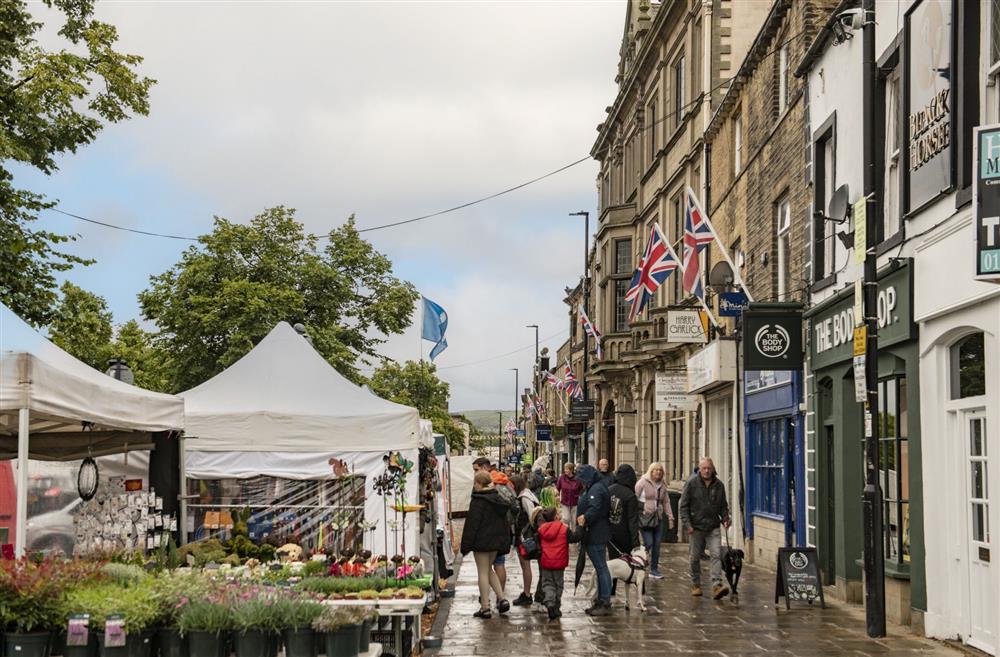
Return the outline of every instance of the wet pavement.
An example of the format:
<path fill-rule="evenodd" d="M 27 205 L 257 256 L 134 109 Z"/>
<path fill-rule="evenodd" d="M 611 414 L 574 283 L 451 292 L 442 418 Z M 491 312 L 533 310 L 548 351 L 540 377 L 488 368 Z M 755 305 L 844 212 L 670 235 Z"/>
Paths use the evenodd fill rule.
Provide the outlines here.
<path fill-rule="evenodd" d="M 963 653 L 936 642 L 914 636 L 902 628 L 890 627 L 888 637 L 876 640 L 866 638 L 862 609 L 829 602 L 826 609 L 799 603 L 786 612 L 783 598 L 778 609 L 773 603 L 774 573 L 751 565 L 744 566 L 738 606 L 729 599 L 717 602 L 708 597 L 691 598 L 687 576 L 686 546 L 666 546 L 661 569 L 666 579 L 647 582 L 646 612 L 624 610 L 624 589 L 620 584 L 613 616 L 592 619 L 582 612 L 589 605 L 586 586 L 593 573 L 589 566 L 575 596 L 572 584 L 575 549 L 567 570 L 562 619 L 550 621 L 544 612 L 516 606 L 505 616 L 499 616 L 494 608 L 493 619 L 483 621 L 471 615 L 479 608 L 475 566 L 471 557 L 464 559 L 457 578 L 456 593 L 444 627 L 442 648 L 428 653 L 442 657 L 520 655 L 525 657 L 603 655 L 709 655 L 720 657 L 755 655 L 808 657 L 834 655 L 912 655 L 954 657 Z M 514 555 L 508 556 L 508 598 L 512 600 L 521 592 L 521 572 Z M 703 583 L 708 582 L 708 562 L 704 562 Z"/>

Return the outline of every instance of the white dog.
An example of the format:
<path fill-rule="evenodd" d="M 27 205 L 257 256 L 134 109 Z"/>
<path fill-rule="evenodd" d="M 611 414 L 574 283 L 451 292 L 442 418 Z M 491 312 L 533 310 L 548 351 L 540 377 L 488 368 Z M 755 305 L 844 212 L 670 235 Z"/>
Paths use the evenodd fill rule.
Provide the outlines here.
<path fill-rule="evenodd" d="M 638 607 L 642 612 L 646 611 L 643 595 L 644 585 L 647 573 L 648 558 L 645 547 L 640 545 L 633 550 L 628 558 L 620 557 L 608 560 L 608 566 L 613 581 L 617 580 L 625 584 L 625 609 L 630 610 L 634 594 Z M 595 595 L 596 577 L 591 579 L 586 595 L 591 599 Z"/>

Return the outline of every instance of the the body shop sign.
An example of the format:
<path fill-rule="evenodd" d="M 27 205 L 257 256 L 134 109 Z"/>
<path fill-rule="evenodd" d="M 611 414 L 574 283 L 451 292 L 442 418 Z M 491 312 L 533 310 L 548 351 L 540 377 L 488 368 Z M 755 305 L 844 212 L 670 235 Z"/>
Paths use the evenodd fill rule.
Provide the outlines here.
<path fill-rule="evenodd" d="M 975 226 L 976 234 L 976 278 L 1000 283 L 1000 125 L 975 127 L 975 160 L 976 182 L 974 189 Z"/>
<path fill-rule="evenodd" d="M 952 98 L 950 81 L 951 73 L 952 33 L 951 1 L 923 0 L 915 3 L 905 18 L 904 125 L 904 143 L 906 151 L 906 185 L 905 210 L 916 210 L 952 186 L 952 129 L 951 120 Z"/>
<path fill-rule="evenodd" d="M 802 332 L 802 318 L 801 307 L 796 304 L 751 304 L 749 309 L 743 313 L 743 336 L 744 366 L 746 370 L 765 370 L 784 371 L 801 369 L 803 361 Z"/>
<path fill-rule="evenodd" d="M 807 312 L 810 328 L 810 368 L 814 370 L 852 359 L 855 321 L 853 305 L 853 288 L 849 288 L 846 293 L 838 294 L 834 299 Z M 879 347 L 884 347 L 913 338 L 911 267 L 907 265 L 890 272 L 885 272 L 879 277 L 877 298 Z"/>

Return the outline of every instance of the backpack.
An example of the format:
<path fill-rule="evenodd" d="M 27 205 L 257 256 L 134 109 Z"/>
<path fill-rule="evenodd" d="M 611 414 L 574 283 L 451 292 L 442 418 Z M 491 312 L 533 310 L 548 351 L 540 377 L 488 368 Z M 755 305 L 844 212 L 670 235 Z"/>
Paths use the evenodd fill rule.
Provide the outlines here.
<path fill-rule="evenodd" d="M 505 485 L 495 485 L 499 497 L 506 507 L 506 514 L 508 523 L 512 529 L 517 521 L 517 516 L 519 505 L 518 500 L 516 495 L 510 487 Z"/>

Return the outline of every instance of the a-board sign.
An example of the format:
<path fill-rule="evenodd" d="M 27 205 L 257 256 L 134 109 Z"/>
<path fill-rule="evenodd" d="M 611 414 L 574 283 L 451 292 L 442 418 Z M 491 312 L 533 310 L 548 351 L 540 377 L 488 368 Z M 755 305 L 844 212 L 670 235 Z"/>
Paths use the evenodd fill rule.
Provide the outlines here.
<path fill-rule="evenodd" d="M 779 549 L 777 560 L 775 599 L 777 605 L 780 596 L 785 596 L 786 609 L 790 609 L 792 600 L 811 604 L 818 599 L 822 608 L 826 608 L 817 552 L 815 547 L 792 547 Z"/>

